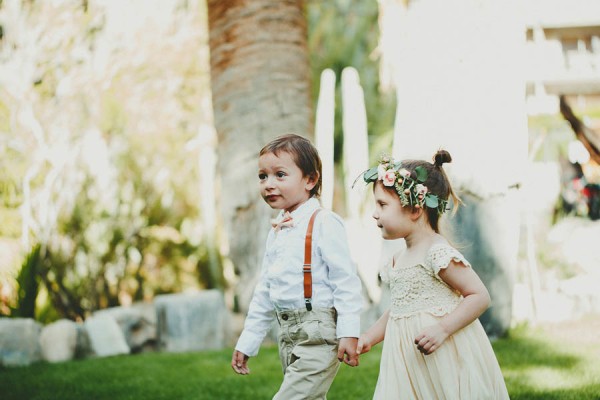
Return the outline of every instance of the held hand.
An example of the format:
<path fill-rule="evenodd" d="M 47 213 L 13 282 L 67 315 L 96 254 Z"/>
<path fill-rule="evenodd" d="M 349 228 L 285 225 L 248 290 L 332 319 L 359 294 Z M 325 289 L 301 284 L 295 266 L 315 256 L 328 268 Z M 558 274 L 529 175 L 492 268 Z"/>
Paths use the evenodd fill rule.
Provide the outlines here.
<path fill-rule="evenodd" d="M 343 362 L 352 367 L 358 366 L 359 362 L 358 355 L 356 351 L 357 347 L 357 343 L 358 339 L 350 337 L 340 338 L 338 349 L 338 354 L 337 354 L 339 362 Z"/>
<path fill-rule="evenodd" d="M 366 353 L 370 351 L 372 347 L 372 344 L 370 339 L 366 334 L 362 334 L 358 340 L 357 349 L 356 351 L 358 355 Z"/>
<path fill-rule="evenodd" d="M 232 357 L 231 365 L 234 371 L 239 374 L 246 375 L 250 373 L 250 371 L 247 365 L 247 362 L 249 358 L 247 355 L 236 350 L 235 350 Z"/>
<path fill-rule="evenodd" d="M 447 332 L 441 324 L 435 324 L 424 329 L 415 339 L 415 343 L 419 351 L 424 354 L 428 355 L 432 353 L 439 348 L 448 336 Z"/>

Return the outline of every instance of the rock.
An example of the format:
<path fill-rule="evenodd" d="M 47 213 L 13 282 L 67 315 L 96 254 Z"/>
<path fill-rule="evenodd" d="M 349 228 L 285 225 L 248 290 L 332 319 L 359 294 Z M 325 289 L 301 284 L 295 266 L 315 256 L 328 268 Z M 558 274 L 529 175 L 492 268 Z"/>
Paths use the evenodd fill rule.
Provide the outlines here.
<path fill-rule="evenodd" d="M 84 324 L 79 323 L 76 324 L 77 332 L 77 342 L 75 356 L 76 359 L 81 359 L 86 358 L 94 354 L 93 348 L 92 350 L 90 339 L 88 333 Z"/>
<path fill-rule="evenodd" d="M 106 315 L 94 316 L 87 319 L 84 324 L 87 332 L 94 355 L 103 357 L 130 353 L 130 349 L 126 342 L 125 338 L 117 322 L 111 315 L 105 314 Z"/>
<path fill-rule="evenodd" d="M 163 295 L 155 297 L 159 346 L 161 350 L 172 352 L 194 351 L 224 348 L 227 338 L 229 319 L 229 313 L 225 305 L 223 294 L 217 289 L 191 293 Z"/>
<path fill-rule="evenodd" d="M 61 319 L 42 328 L 39 341 L 40 343 L 42 358 L 51 363 L 71 360 L 75 358 L 78 334 L 77 324 L 71 320 Z"/>
<path fill-rule="evenodd" d="M 41 356 L 39 341 L 42 325 L 32 319 L 20 318 L 8 319 L 10 318 L 0 318 L 0 365 L 9 366 L 26 366 L 31 364 L 40 360 Z"/>
<path fill-rule="evenodd" d="M 131 306 L 125 307 L 115 307 L 97 311 L 94 316 L 108 315 L 112 316 L 119 325 L 123 333 L 128 346 L 130 347 L 132 353 L 137 353 L 148 350 L 155 350 L 157 342 L 156 317 L 156 312 L 154 304 L 150 303 L 136 303 Z"/>

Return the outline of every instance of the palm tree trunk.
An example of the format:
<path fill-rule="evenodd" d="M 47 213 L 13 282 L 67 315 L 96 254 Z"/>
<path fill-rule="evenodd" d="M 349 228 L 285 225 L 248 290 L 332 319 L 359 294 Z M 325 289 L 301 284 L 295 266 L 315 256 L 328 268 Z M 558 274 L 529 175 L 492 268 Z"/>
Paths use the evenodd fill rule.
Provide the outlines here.
<path fill-rule="evenodd" d="M 266 142 L 279 135 L 290 132 L 310 137 L 313 131 L 310 87 L 310 74 L 307 43 L 307 28 L 303 0 L 208 0 L 209 38 L 211 57 L 211 77 L 214 114 L 218 140 L 218 161 L 217 168 L 220 180 L 219 202 L 225 239 L 228 243 L 229 256 L 242 283 L 236 290 L 239 308 L 243 311 L 247 308 L 260 267 L 271 211 L 260 199 L 256 175 L 258 152 Z"/>

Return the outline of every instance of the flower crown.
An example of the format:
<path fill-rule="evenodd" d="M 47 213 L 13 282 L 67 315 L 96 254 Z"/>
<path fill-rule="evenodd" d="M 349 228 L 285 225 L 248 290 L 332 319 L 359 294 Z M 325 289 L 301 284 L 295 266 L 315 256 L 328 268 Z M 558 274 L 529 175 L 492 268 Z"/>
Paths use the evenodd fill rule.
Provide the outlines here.
<path fill-rule="evenodd" d="M 443 214 L 447 209 L 448 200 L 440 199 L 437 195 L 430 193 L 424 183 L 428 177 L 428 172 L 423 166 L 417 166 L 414 171 L 415 177 L 407 169 L 403 168 L 401 162 L 397 162 L 392 158 L 388 156 L 382 156 L 378 165 L 369 169 L 363 173 L 363 178 L 366 183 L 373 183 L 380 179 L 385 187 L 394 187 L 400 198 L 402 206 L 409 206 L 417 208 L 427 207 L 437 209 L 438 214 Z"/>

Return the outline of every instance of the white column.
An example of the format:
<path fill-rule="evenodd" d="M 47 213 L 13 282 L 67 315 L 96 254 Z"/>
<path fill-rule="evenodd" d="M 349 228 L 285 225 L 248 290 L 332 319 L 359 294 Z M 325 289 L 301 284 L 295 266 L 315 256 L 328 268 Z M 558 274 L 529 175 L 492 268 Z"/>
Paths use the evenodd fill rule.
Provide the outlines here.
<path fill-rule="evenodd" d="M 365 196 L 366 185 L 362 179 L 361 175 L 369 166 L 366 110 L 364 102 L 364 94 L 358 73 L 353 67 L 347 67 L 342 72 L 343 131 L 344 135 L 343 155 L 344 175 L 344 184 L 346 204 L 346 224 L 351 253 L 368 295 L 371 300 L 378 301 L 380 293 L 377 277 L 378 277 L 379 264 L 373 255 L 378 253 L 381 243 L 380 233 L 371 217 L 371 197 Z M 353 184 L 358 176 L 357 184 L 353 189 Z"/>
<path fill-rule="evenodd" d="M 330 69 L 325 69 L 321 74 L 320 88 L 317 106 L 315 128 L 315 144 L 321 158 L 322 164 L 322 174 L 321 205 L 327 209 L 332 209 L 333 203 L 334 181 L 334 130 L 335 108 L 335 84 L 336 80 L 335 73 Z"/>

